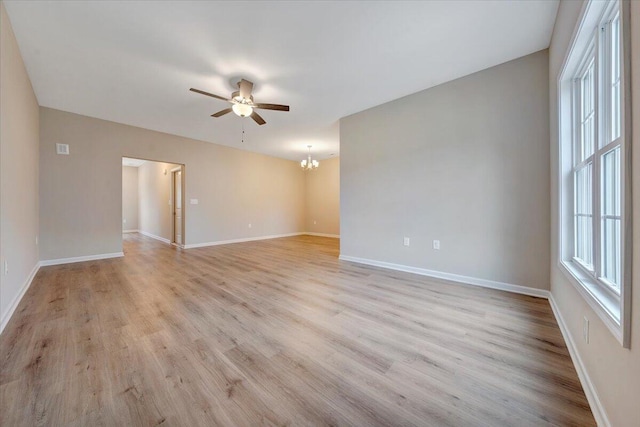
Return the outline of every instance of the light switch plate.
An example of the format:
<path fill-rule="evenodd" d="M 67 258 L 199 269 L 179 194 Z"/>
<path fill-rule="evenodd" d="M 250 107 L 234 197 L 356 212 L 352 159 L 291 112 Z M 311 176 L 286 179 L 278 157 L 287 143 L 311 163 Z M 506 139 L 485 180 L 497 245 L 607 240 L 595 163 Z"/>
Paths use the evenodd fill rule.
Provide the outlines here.
<path fill-rule="evenodd" d="M 190 199 L 190 204 L 193 205 L 198 205 L 199 201 L 198 199 Z"/>

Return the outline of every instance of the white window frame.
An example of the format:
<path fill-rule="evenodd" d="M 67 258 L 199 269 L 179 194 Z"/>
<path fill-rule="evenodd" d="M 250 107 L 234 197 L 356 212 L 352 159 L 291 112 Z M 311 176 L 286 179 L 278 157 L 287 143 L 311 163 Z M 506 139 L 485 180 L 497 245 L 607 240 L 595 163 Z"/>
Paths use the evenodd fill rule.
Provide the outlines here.
<path fill-rule="evenodd" d="M 629 4 L 627 0 L 591 1 L 586 2 L 558 78 L 559 146 L 559 219 L 558 223 L 559 231 L 558 266 L 622 345 L 629 349 L 630 343 L 631 241 L 631 209 L 630 178 L 631 166 L 629 153 L 630 129 L 629 65 L 630 61 L 629 38 Z M 601 198 L 603 183 L 601 174 L 604 155 L 620 146 L 621 190 L 620 222 L 621 254 L 621 277 L 619 290 L 600 275 L 602 271 L 602 211 Z M 574 171 L 591 162 L 593 178 L 592 199 L 592 265 L 588 266 L 575 256 L 575 202 Z M 594 153 L 584 159 L 578 155 L 574 142 L 581 134 L 580 91 L 576 90 L 576 78 L 584 74 L 592 60 L 595 61 L 595 112 Z M 618 12 L 620 17 L 621 61 L 621 132 L 617 139 L 610 141 L 611 104 L 610 71 L 605 65 L 610 64 L 606 60 L 611 54 L 608 26 Z"/>
<path fill-rule="evenodd" d="M 573 80 L 572 89 L 572 133 L 573 137 L 572 150 L 572 178 L 574 177 L 577 170 L 585 168 L 589 164 L 591 164 L 592 181 L 596 181 L 595 170 L 596 166 L 595 162 L 596 154 L 595 146 L 597 140 L 596 136 L 598 132 L 597 114 L 598 94 L 596 89 L 591 95 L 594 99 L 594 131 L 592 144 L 594 145 L 594 149 L 593 153 L 583 159 L 582 146 L 578 147 L 576 140 L 582 140 L 582 92 L 578 90 L 582 83 L 582 77 L 588 70 L 593 62 L 595 83 L 597 88 L 598 72 L 597 74 L 598 64 L 596 50 L 595 33 L 581 58 Z M 575 242 L 575 236 L 577 225 L 574 218 L 580 215 L 585 215 L 576 213 L 576 198 L 574 194 L 573 201 L 574 209 L 573 214 L 574 224 L 573 228 L 574 232 L 574 255 L 572 258 L 578 268 L 582 268 L 585 274 L 591 275 L 595 274 L 596 258 L 596 254 L 593 249 L 596 245 L 592 242 L 592 264 L 588 265 L 575 255 L 577 248 Z M 594 205 L 596 200 L 592 200 L 591 215 L 592 224 L 594 224 L 597 211 Z M 595 242 L 596 237 L 592 226 L 592 237 Z M 575 195 L 575 179 L 573 182 L 574 186 L 573 191 Z M 595 199 L 592 191 L 591 198 Z"/>

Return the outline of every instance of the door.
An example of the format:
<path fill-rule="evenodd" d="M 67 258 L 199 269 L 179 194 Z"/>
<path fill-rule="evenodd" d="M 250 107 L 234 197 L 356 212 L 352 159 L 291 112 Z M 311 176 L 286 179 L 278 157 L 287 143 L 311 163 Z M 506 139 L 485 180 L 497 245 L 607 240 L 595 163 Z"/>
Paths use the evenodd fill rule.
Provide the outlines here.
<path fill-rule="evenodd" d="M 182 227 L 182 173 L 181 169 L 176 171 L 172 172 L 173 178 L 173 211 L 173 242 L 182 246 L 182 236 L 183 232 Z"/>

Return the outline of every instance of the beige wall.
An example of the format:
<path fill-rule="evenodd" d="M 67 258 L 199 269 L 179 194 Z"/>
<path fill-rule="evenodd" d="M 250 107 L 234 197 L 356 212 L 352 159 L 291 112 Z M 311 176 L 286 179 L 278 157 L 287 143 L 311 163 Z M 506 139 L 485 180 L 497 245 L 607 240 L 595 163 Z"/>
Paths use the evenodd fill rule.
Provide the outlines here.
<path fill-rule="evenodd" d="M 612 426 L 637 426 L 640 419 L 640 217 L 640 128 L 640 44 L 640 2 L 631 2 L 632 16 L 633 47 L 632 102 L 634 135 L 632 156 L 634 225 L 633 242 L 631 349 L 624 349 L 563 274 L 557 266 L 558 258 L 558 140 L 557 79 L 584 2 L 574 2 L 562 1 L 560 5 L 550 48 L 549 80 L 550 84 L 551 162 L 551 219 L 551 292 L 565 322 L 590 379 Z M 585 343 L 582 338 L 582 324 L 584 316 L 590 320 L 590 343 Z"/>
<path fill-rule="evenodd" d="M 316 233 L 333 235 L 338 236 L 340 233 L 340 159 L 338 157 L 320 161 L 320 167 L 315 170 L 306 172 L 305 182 L 306 192 L 305 196 L 306 227 L 306 231 Z"/>
<path fill-rule="evenodd" d="M 263 155 L 46 108 L 40 108 L 40 195 L 41 259 L 46 260 L 118 252 L 122 251 L 121 236 L 122 200 L 121 196 L 122 156 L 185 164 L 185 181 L 186 245 L 305 231 L 304 206 L 305 197 L 303 172 L 297 162 L 274 158 Z M 55 142 L 69 143 L 70 156 L 55 155 Z M 188 204 L 191 198 L 199 200 L 197 205 Z"/>
<path fill-rule="evenodd" d="M 340 171 L 341 255 L 392 263 L 542 289 L 549 288 L 549 237 L 548 54 L 545 50 L 403 98 L 342 119 L 340 123 L 341 144 Z M 432 249 L 432 240 L 440 240 L 441 250 Z M 403 246 L 404 236 L 410 237 L 410 246 Z"/>
<path fill-rule="evenodd" d="M 4 4 L 0 3 L 0 256 L 1 263 L 0 276 L 0 332 L 9 319 L 9 314 L 14 308 L 38 262 L 38 247 L 35 240 L 38 235 L 38 172 L 39 115 L 38 104 L 24 65 Z M 8 271 L 5 275 L 4 266 L 7 262 Z"/>
<path fill-rule="evenodd" d="M 180 167 L 180 165 L 168 163 L 154 162 L 147 162 L 139 167 L 139 230 L 146 233 L 172 241 L 172 207 L 170 204 L 172 189 L 172 177 L 171 170 Z"/>
<path fill-rule="evenodd" d="M 123 221 L 122 226 L 123 230 L 138 230 L 138 167 L 124 166 L 122 168 L 122 217 Z"/>

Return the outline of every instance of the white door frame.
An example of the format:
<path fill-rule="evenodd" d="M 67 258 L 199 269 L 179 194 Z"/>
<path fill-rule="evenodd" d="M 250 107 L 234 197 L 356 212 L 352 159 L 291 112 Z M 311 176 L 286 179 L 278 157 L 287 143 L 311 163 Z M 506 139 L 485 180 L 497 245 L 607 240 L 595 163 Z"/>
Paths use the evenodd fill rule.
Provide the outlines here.
<path fill-rule="evenodd" d="M 185 170 L 184 164 L 170 170 L 171 174 L 171 200 L 172 204 L 171 209 L 171 244 L 179 247 L 184 248 L 185 244 Z M 175 240 L 175 176 L 176 172 L 181 172 L 181 206 L 180 206 L 182 214 L 181 222 L 182 234 L 181 232 L 182 242 L 178 243 Z"/>

